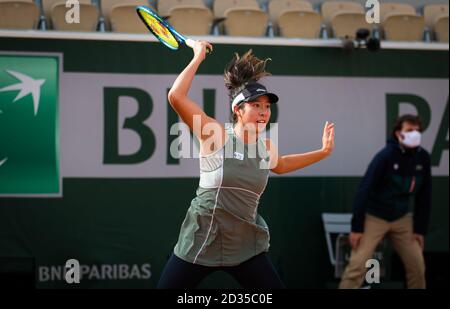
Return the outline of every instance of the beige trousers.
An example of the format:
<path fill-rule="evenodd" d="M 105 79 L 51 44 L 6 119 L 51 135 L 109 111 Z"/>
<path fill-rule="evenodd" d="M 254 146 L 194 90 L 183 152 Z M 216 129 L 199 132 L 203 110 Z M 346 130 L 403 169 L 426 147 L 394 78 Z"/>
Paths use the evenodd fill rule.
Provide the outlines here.
<path fill-rule="evenodd" d="M 413 239 L 413 226 L 412 215 L 409 214 L 395 221 L 391 222 L 367 214 L 365 220 L 363 235 L 357 248 L 352 250 L 350 260 L 342 276 L 339 288 L 343 289 L 356 288 L 360 288 L 364 280 L 366 271 L 365 264 L 367 260 L 371 258 L 378 244 L 385 235 L 388 236 L 394 248 L 399 255 L 405 268 L 407 287 L 417 289 L 426 287 L 425 276 L 425 264 L 422 250 L 418 242 Z"/>

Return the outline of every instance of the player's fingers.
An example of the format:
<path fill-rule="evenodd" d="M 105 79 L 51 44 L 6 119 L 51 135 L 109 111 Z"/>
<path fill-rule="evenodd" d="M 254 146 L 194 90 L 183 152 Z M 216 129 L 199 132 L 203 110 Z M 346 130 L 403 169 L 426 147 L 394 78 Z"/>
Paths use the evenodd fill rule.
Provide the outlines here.
<path fill-rule="evenodd" d="M 213 45 L 208 42 L 205 41 L 207 49 L 211 52 L 213 51 Z"/>

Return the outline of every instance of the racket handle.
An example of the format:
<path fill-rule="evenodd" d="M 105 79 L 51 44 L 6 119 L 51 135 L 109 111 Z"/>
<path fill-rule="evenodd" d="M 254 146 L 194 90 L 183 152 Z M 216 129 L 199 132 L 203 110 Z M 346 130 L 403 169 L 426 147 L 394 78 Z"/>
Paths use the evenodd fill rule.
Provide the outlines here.
<path fill-rule="evenodd" d="M 185 42 L 185 44 L 191 48 L 193 48 L 195 43 L 195 41 L 191 39 L 186 39 Z M 207 54 L 210 54 L 211 52 L 209 48 L 207 48 L 206 51 Z"/>
<path fill-rule="evenodd" d="M 195 41 L 191 39 L 186 39 L 185 42 L 185 44 L 191 48 L 195 47 L 194 46 Z"/>

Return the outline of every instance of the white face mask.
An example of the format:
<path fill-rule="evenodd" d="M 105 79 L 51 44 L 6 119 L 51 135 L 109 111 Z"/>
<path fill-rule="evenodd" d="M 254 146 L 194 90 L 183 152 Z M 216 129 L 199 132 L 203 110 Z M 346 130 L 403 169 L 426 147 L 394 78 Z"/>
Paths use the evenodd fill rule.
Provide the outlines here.
<path fill-rule="evenodd" d="M 401 143 L 405 146 L 409 148 L 415 148 L 419 146 L 421 142 L 421 134 L 419 131 L 415 130 L 414 131 L 406 132 L 402 132 L 400 133 L 403 138 L 401 141 Z"/>

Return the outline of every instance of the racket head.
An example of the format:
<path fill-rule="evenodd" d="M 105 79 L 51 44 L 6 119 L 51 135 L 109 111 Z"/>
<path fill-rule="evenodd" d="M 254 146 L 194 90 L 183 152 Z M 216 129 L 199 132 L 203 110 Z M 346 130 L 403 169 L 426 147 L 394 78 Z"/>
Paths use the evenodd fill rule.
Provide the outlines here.
<path fill-rule="evenodd" d="M 152 34 L 162 43 L 169 48 L 173 50 L 179 50 L 181 43 L 184 43 L 184 38 L 177 32 L 165 21 L 155 12 L 151 9 L 147 7 L 143 6 L 137 6 L 136 9 L 138 15 L 143 22 Z"/>

